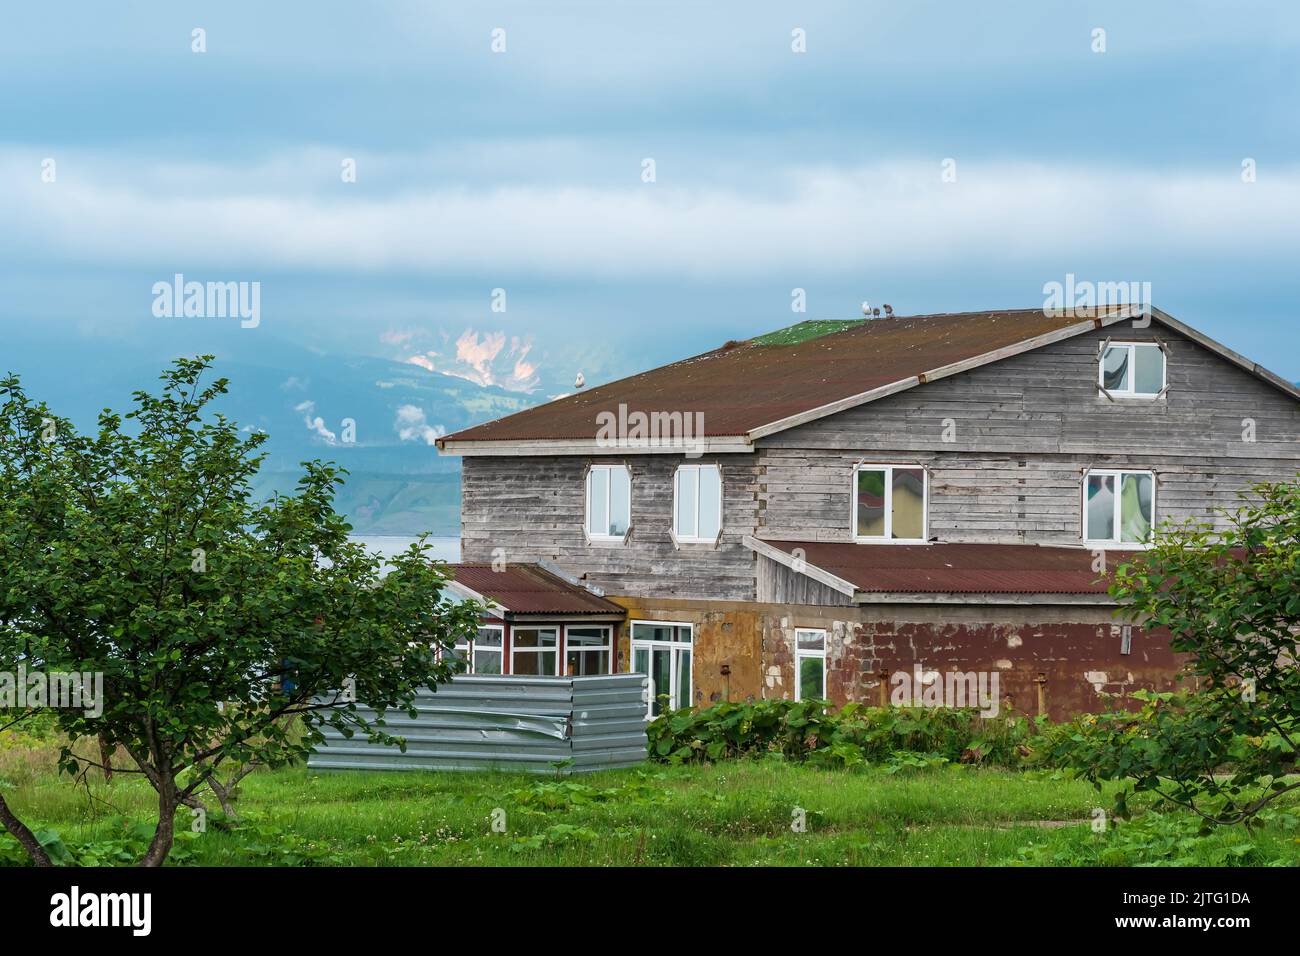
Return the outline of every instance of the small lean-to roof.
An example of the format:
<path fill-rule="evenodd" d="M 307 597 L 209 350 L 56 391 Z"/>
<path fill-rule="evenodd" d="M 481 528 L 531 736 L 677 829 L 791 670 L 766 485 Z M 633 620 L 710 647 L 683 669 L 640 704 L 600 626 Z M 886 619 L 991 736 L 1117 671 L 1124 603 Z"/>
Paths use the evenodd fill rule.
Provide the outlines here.
<path fill-rule="evenodd" d="M 844 542 L 772 541 L 747 538 L 746 543 L 756 551 L 864 602 L 873 594 L 919 595 L 940 594 L 1106 596 L 1110 576 L 1093 570 L 1097 552 L 1083 548 L 1012 544 L 944 543 L 921 545 L 863 544 Z M 1138 551 L 1106 551 L 1106 566 L 1109 570 L 1131 559 Z"/>
<path fill-rule="evenodd" d="M 507 614 L 598 615 L 625 615 L 624 608 L 558 576 L 535 564 L 527 563 L 506 564 L 501 570 L 494 570 L 491 564 L 462 563 L 450 565 L 455 589 L 470 597 L 494 604 Z"/>
<path fill-rule="evenodd" d="M 1138 307 L 1109 306 L 1056 312 L 1039 309 L 1002 310 L 836 321 L 809 321 L 568 396 L 438 439 L 438 449 L 451 454 L 568 454 L 597 451 L 602 415 L 670 414 L 701 415 L 706 451 L 748 451 L 753 440 L 919 385 L 1141 315 Z M 1154 308 L 1152 317 L 1298 399 L 1300 389 Z"/>

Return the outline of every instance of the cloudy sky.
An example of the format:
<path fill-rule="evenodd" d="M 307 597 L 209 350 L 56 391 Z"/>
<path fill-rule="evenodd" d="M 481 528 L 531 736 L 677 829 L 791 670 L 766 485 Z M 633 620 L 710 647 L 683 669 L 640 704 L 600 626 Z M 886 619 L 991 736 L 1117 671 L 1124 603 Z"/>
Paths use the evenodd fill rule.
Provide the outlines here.
<path fill-rule="evenodd" d="M 906 313 L 1041 305 L 1045 283 L 1064 279 L 1149 282 L 1155 304 L 1292 379 L 1300 379 L 1300 331 L 1295 308 L 1300 242 L 1300 7 L 1287 3 L 843 2 L 375 2 L 86 3 L 10 5 L 0 32 L 0 218 L 0 320 L 12 333 L 46 338 L 52 364 L 68 342 L 101 342 L 128 349 L 241 347 L 274 338 L 332 352 L 395 358 L 542 395 L 583 372 L 590 384 L 808 318 L 854 317 L 864 299 Z M 261 324 L 155 317 L 152 286 L 179 273 L 189 280 L 261 282 Z M 791 313 L 792 289 L 806 289 L 807 313 Z"/>

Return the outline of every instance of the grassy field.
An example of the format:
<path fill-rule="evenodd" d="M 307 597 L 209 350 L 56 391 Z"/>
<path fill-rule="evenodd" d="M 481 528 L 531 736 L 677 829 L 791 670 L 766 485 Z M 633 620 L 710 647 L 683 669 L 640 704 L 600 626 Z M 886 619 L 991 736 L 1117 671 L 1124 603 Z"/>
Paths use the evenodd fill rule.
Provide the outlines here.
<path fill-rule="evenodd" d="M 1250 833 L 1238 826 L 1201 838 L 1189 816 L 1146 812 L 1099 835 L 1088 825 L 1094 807 L 1109 805 L 1089 786 L 1053 773 L 1032 774 L 947 766 L 890 773 L 877 767 L 829 772 L 766 759 L 697 767 L 658 767 L 565 778 L 497 774 L 321 773 L 300 769 L 258 773 L 245 780 L 239 802 L 241 823 L 233 828 L 211 818 L 205 833 L 181 833 L 174 862 L 190 865 L 851 865 L 855 866 L 1191 864 L 1210 865 L 1295 865 L 1300 862 L 1294 802 Z M 6 790 L 8 802 L 32 825 L 55 830 L 76 854 L 85 846 L 101 854 L 148 816 L 153 794 L 140 780 L 125 778 L 76 788 L 40 768 Z M 177 831 L 190 827 L 189 811 L 181 811 Z"/>

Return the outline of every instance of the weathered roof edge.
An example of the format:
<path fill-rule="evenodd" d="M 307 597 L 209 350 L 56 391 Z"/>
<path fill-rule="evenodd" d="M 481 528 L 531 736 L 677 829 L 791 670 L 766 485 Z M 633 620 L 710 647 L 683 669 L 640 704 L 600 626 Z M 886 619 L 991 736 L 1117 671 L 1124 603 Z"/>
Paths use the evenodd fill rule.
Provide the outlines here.
<path fill-rule="evenodd" d="M 749 438 L 742 436 L 716 436 L 700 439 L 688 446 L 682 444 L 632 440 L 613 444 L 593 438 L 587 439 L 479 439 L 475 440 L 439 439 L 436 444 L 441 455 L 501 456 L 517 457 L 526 456 L 589 455 L 670 454 L 679 455 L 688 450 L 693 454 L 721 454 L 752 453 L 754 449 Z"/>
<path fill-rule="evenodd" d="M 1024 353 L 1095 330 L 1140 317 L 1149 311 L 1151 317 L 1300 402 L 1300 387 L 1154 307 L 1130 306 L 1108 315 L 1092 317 L 1072 325 L 856 394 L 751 429 L 744 434 L 732 436 L 714 436 L 703 441 L 705 453 L 752 453 L 754 441 L 918 386 Z M 642 449 L 589 440 L 543 439 L 437 440 L 436 445 L 441 455 L 503 456 L 571 454 L 625 455 L 631 452 L 680 452 L 681 448 L 660 446 Z"/>
<path fill-rule="evenodd" d="M 596 603 L 605 606 L 580 609 L 548 610 L 522 610 L 511 607 L 484 591 L 473 588 L 454 577 L 447 579 L 445 586 L 463 599 L 472 600 L 484 605 L 486 615 L 503 620 L 579 617 L 585 620 L 603 620 L 612 616 L 621 618 L 626 615 L 626 609 L 609 599 L 602 590 L 593 587 L 569 574 L 548 561 L 541 560 L 532 562 L 514 562 L 513 568 L 525 568 L 560 586 L 557 590 L 566 590 L 595 599 Z M 454 562 L 447 565 L 454 571 L 463 568 L 484 568 L 492 566 L 481 562 Z"/>
<path fill-rule="evenodd" d="M 1221 344 L 1182 322 L 1160 309 L 1152 307 L 1151 312 L 1154 318 L 1205 348 L 1287 394 L 1300 401 L 1300 387 L 1248 358 Z"/>
<path fill-rule="evenodd" d="M 454 592 L 460 597 L 465 600 L 475 601 L 483 605 L 487 614 L 493 617 L 501 618 L 508 610 L 504 606 L 463 584 L 457 582 L 453 579 L 448 579 L 443 586 Z"/>
<path fill-rule="evenodd" d="M 751 535 L 744 535 L 741 542 L 756 553 L 781 564 L 851 598 L 857 593 L 857 588 L 853 583 L 830 572 L 810 564 L 805 560 L 793 558 L 789 553 L 763 540 Z"/>

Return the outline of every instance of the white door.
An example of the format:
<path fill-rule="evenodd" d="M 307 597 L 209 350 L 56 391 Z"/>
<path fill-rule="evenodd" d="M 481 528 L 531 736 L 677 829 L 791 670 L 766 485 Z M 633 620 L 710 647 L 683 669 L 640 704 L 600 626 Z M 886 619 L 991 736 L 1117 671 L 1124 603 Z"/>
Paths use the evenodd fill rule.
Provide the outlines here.
<path fill-rule="evenodd" d="M 693 627 L 689 624 L 674 622 L 633 621 L 632 628 L 633 671 L 647 675 L 649 683 L 648 717 L 654 717 L 662 711 L 665 696 L 671 709 L 689 707 L 692 701 L 692 663 Z"/>

